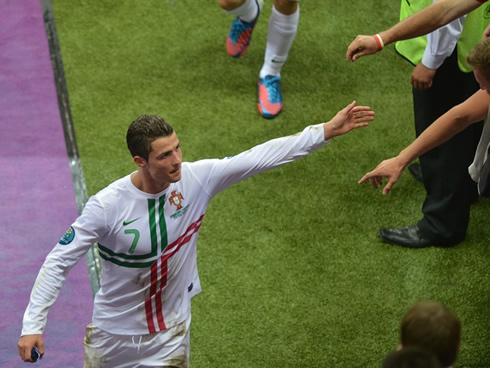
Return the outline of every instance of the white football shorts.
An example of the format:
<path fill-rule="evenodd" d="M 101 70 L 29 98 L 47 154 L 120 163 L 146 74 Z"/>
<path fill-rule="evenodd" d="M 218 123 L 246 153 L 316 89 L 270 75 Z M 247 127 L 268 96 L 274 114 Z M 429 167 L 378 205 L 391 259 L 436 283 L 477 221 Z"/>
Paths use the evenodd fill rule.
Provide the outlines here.
<path fill-rule="evenodd" d="M 122 368 L 165 367 L 188 368 L 189 364 L 190 344 L 190 327 L 191 317 L 179 324 L 164 331 L 151 334 L 131 336 L 133 335 L 114 335 L 100 329 L 93 324 L 89 324 L 86 329 L 86 335 L 84 340 L 85 350 L 85 355 L 84 368 Z"/>

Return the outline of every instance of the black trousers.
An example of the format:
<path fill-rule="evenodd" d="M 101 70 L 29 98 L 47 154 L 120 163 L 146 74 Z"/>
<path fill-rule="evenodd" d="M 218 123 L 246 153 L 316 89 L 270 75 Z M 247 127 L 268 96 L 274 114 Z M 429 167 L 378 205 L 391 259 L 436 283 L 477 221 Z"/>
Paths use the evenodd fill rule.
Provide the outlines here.
<path fill-rule="evenodd" d="M 483 122 L 472 125 L 452 138 L 447 142 L 426 153 L 420 157 L 420 162 L 426 194 L 425 200 L 422 207 L 423 217 L 418 225 L 422 235 L 435 243 L 456 243 L 461 241 L 465 238 L 469 220 L 470 204 L 478 198 L 476 184 L 471 179 L 468 173 L 468 166 L 472 163 L 477 145 L 482 132 Z M 413 98 L 416 135 L 420 135 L 429 125 L 451 108 L 465 100 L 478 90 L 479 86 L 474 77 L 473 73 L 464 73 L 459 70 L 457 63 L 457 54 L 456 49 L 437 71 L 431 88 L 427 90 L 421 90 L 413 89 Z"/>

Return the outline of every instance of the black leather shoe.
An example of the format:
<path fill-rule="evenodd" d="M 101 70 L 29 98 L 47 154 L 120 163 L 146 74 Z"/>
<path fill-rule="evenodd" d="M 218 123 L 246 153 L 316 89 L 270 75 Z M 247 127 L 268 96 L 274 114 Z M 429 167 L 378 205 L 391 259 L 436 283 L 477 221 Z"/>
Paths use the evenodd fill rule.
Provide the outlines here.
<path fill-rule="evenodd" d="M 408 169 L 411 174 L 418 182 L 423 183 L 423 179 L 421 167 L 419 163 L 413 163 L 408 166 Z"/>
<path fill-rule="evenodd" d="M 395 245 L 411 248 L 422 248 L 429 247 L 435 244 L 428 239 L 424 238 L 420 233 L 419 229 L 417 225 L 394 229 L 382 228 L 380 230 L 380 235 L 384 242 Z"/>

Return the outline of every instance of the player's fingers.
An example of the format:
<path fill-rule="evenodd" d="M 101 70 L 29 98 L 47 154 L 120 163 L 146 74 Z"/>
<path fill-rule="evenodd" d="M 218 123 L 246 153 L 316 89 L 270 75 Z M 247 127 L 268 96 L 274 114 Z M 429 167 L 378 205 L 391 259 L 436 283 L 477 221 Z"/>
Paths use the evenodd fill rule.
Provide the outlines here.
<path fill-rule="evenodd" d="M 44 343 L 42 340 L 37 343 L 37 347 L 39 351 L 39 353 L 41 354 L 41 358 L 44 355 L 45 351 L 44 347 Z"/>
<path fill-rule="evenodd" d="M 370 183 L 373 188 L 376 189 L 378 186 L 375 179 L 371 174 L 372 173 L 368 173 L 362 177 L 358 182 L 358 184 L 361 184 L 369 180 Z"/>
<path fill-rule="evenodd" d="M 369 178 L 371 185 L 374 189 L 377 189 L 379 185 L 379 181 L 377 177 L 373 177 Z"/>
<path fill-rule="evenodd" d="M 372 171 L 367 173 L 358 181 L 358 184 L 361 184 L 368 180 L 370 181 L 372 186 L 375 188 L 377 188 L 378 184 L 382 184 L 382 177 L 375 173 L 375 170 Z"/>
<path fill-rule="evenodd" d="M 346 60 L 349 61 L 354 61 L 353 59 L 355 52 L 357 48 L 354 44 L 357 42 L 355 41 L 353 41 L 349 46 L 346 53 Z"/>
<path fill-rule="evenodd" d="M 354 112 L 355 104 L 356 106 L 356 102 L 355 100 L 352 102 L 343 109 L 344 111 L 348 113 L 353 112 Z"/>
<path fill-rule="evenodd" d="M 354 112 L 371 111 L 371 108 L 368 106 L 355 106 L 353 109 Z"/>
<path fill-rule="evenodd" d="M 369 173 L 365 174 L 358 182 L 358 184 L 362 184 L 363 183 L 368 179 L 369 179 Z"/>
<path fill-rule="evenodd" d="M 395 182 L 392 182 L 390 179 L 386 185 L 383 190 L 383 195 L 387 195 L 391 190 Z"/>
<path fill-rule="evenodd" d="M 19 352 L 19 354 L 21 358 L 24 362 L 32 362 L 30 349 L 26 348 L 22 348 Z"/>
<path fill-rule="evenodd" d="M 367 122 L 356 122 L 353 128 L 354 129 L 362 128 L 365 127 L 369 126 L 369 123 Z"/>
<path fill-rule="evenodd" d="M 374 112 L 370 111 L 366 111 L 364 112 L 359 112 L 354 114 L 354 117 L 356 121 L 360 122 L 365 121 L 369 121 L 374 120 Z"/>
<path fill-rule="evenodd" d="M 19 342 L 18 345 L 18 350 L 20 358 L 24 361 L 29 357 L 26 355 L 27 347 L 26 348 L 25 344 Z"/>
<path fill-rule="evenodd" d="M 354 62 L 359 58 L 365 55 L 366 53 L 362 51 L 358 51 L 353 55 L 352 60 Z"/>

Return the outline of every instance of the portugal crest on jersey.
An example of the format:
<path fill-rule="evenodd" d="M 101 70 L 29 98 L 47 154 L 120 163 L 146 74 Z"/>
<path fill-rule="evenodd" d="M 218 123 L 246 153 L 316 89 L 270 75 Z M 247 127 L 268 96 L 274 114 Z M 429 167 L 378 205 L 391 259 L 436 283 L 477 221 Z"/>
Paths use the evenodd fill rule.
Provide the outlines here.
<path fill-rule="evenodd" d="M 176 191 L 172 191 L 171 194 L 171 196 L 169 198 L 169 203 L 172 205 L 176 206 L 177 210 L 183 209 L 182 208 L 182 202 L 184 199 L 184 198 L 181 193 Z"/>

